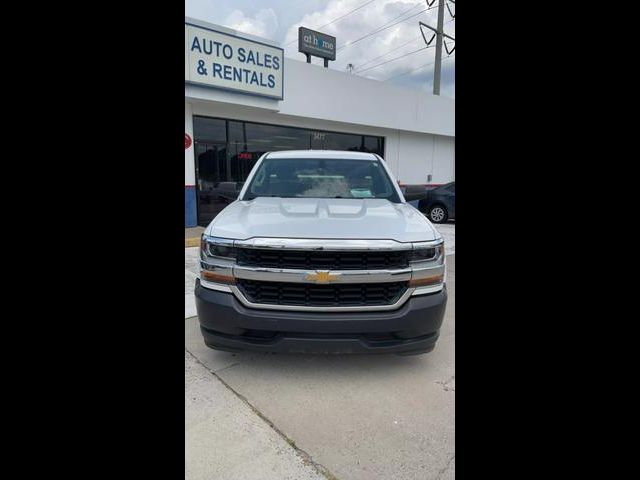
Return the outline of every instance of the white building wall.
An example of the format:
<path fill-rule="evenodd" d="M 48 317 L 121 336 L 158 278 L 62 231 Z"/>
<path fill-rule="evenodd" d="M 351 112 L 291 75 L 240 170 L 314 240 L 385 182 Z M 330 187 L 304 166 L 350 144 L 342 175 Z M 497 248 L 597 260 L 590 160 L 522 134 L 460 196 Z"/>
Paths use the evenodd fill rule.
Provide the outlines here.
<path fill-rule="evenodd" d="M 185 186 L 190 186 L 196 184 L 194 153 L 194 145 L 192 144 L 191 148 L 185 149 Z M 191 137 L 192 141 L 194 140 L 193 129 L 193 121 L 192 104 L 185 102 L 185 133 Z"/>
<path fill-rule="evenodd" d="M 455 138 L 442 136 L 399 131 L 397 139 L 389 149 L 397 148 L 397 153 L 393 155 L 395 164 L 394 173 L 402 184 L 444 184 L 455 180 Z"/>
<path fill-rule="evenodd" d="M 434 136 L 409 132 L 404 132 L 399 132 L 398 157 L 399 159 L 397 176 L 401 183 L 408 184 L 429 184 L 427 176 L 430 173 L 433 153 L 433 148 Z"/>
<path fill-rule="evenodd" d="M 435 136 L 432 172 L 433 178 L 431 183 L 447 183 L 455 180 L 455 138 L 439 136 Z"/>
<path fill-rule="evenodd" d="M 385 82 L 373 80 L 320 66 L 285 58 L 285 97 L 279 107 L 279 113 L 394 129 L 451 136 L 455 135 L 455 100 L 446 97 L 427 95 L 420 90 L 399 87 Z"/>

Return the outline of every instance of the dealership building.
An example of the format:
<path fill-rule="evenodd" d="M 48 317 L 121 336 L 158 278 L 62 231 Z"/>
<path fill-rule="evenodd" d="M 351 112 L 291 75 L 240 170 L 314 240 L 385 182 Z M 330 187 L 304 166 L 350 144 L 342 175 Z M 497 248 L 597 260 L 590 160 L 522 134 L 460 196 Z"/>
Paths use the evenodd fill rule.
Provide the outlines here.
<path fill-rule="evenodd" d="M 376 153 L 383 157 L 401 184 L 439 185 L 455 180 L 455 100 L 370 79 L 305 62 L 302 53 L 299 60 L 285 58 L 282 48 L 275 42 L 197 20 L 185 18 L 185 226 L 206 225 L 221 210 L 244 180 L 259 157 L 268 151 L 308 149 L 352 150 Z"/>

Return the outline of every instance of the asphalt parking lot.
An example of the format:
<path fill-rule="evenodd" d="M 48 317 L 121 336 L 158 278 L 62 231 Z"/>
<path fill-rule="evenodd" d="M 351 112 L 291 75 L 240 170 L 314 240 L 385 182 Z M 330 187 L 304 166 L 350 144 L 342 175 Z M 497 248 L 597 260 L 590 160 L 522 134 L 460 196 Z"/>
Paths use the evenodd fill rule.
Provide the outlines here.
<path fill-rule="evenodd" d="M 402 479 L 454 479 L 455 472 L 455 224 L 438 226 L 447 243 L 447 271 L 449 299 L 441 335 L 434 352 L 416 357 L 341 355 L 281 355 L 221 352 L 209 349 L 203 343 L 194 309 L 187 303 L 195 274 L 196 249 L 185 249 L 185 380 L 186 462 L 186 478 L 236 478 L 240 479 L 323 478 L 347 480 Z"/>

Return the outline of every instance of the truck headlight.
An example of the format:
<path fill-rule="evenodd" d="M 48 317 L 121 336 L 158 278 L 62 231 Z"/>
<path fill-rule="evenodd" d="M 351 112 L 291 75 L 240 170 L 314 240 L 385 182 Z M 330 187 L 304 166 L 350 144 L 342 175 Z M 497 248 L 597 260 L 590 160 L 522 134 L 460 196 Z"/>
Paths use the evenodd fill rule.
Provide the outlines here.
<path fill-rule="evenodd" d="M 424 246 L 414 242 L 414 247 L 409 258 L 411 263 L 418 262 L 435 262 L 442 263 L 445 255 L 444 242 L 436 245 L 425 244 Z"/>
<path fill-rule="evenodd" d="M 234 241 L 230 239 L 202 235 L 201 240 L 201 255 L 204 259 L 214 257 L 230 259 L 235 259 L 237 255 L 237 250 L 233 245 Z"/>
<path fill-rule="evenodd" d="M 441 239 L 439 243 L 425 242 L 418 242 L 414 243 L 410 258 L 410 266 L 412 270 L 412 277 L 409 282 L 409 286 L 415 289 L 412 295 L 420 295 L 434 293 L 441 290 L 446 280 L 445 250 L 444 243 Z"/>
<path fill-rule="evenodd" d="M 201 240 L 200 257 L 200 278 L 204 286 L 211 288 L 222 285 L 227 289 L 227 285 L 235 285 L 235 278 L 233 274 L 237 250 L 233 245 L 234 241 L 230 239 L 202 235 Z"/>

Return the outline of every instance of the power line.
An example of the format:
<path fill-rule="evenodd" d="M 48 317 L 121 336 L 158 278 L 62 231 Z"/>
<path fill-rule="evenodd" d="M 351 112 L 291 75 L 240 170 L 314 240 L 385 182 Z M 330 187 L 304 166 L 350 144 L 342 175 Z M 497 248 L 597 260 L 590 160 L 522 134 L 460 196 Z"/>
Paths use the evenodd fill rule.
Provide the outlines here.
<path fill-rule="evenodd" d="M 422 2 L 418 2 L 411 7 L 395 17 L 389 20 L 384 24 L 381 26 L 383 26 L 401 17 L 407 13 L 414 9 L 418 6 L 422 5 Z M 430 8 L 427 8 L 424 10 L 428 10 Z"/>
<path fill-rule="evenodd" d="M 360 64 L 359 68 L 371 62 L 387 55 L 388 54 L 401 48 L 420 39 L 422 37 L 417 37 L 405 43 L 378 56 L 370 59 Z"/>
<path fill-rule="evenodd" d="M 369 0 L 369 1 L 335 19 L 326 24 L 319 27 L 315 27 L 316 30 L 318 30 L 332 24 L 341 19 L 377 0 Z M 285 47 L 297 41 L 298 40 L 297 38 L 284 45 Z"/>
<path fill-rule="evenodd" d="M 430 7 L 422 10 L 412 15 L 390 25 L 387 24 L 400 17 L 405 14 L 409 11 L 416 7 L 415 6 L 410 9 L 399 15 L 400 16 L 395 17 L 371 32 L 355 40 L 348 42 L 344 45 L 338 48 L 337 48 L 336 52 L 351 46 L 356 43 L 364 39 L 381 32 L 389 28 L 412 18 L 434 8 L 438 8 L 435 6 Z"/>
<path fill-rule="evenodd" d="M 389 25 L 378 27 L 378 29 L 371 32 L 355 40 L 348 42 L 344 45 L 340 47 L 336 50 L 337 52 L 345 48 L 347 48 L 364 39 L 381 32 L 396 25 L 412 18 L 425 12 L 428 9 L 424 9 L 404 19 Z"/>
<path fill-rule="evenodd" d="M 380 27 L 378 27 L 378 29 L 388 24 L 401 17 L 407 13 L 414 9 L 418 6 L 422 4 L 422 2 L 417 2 L 414 6 L 406 10 L 399 15 L 391 19 L 384 24 Z M 363 63 L 365 64 L 382 56 L 384 56 L 384 53 L 383 55 L 376 57 L 365 62 Z M 339 50 L 345 47 L 346 46 L 344 46 L 337 50 Z M 386 52 L 389 53 L 395 50 L 393 50 Z M 410 41 L 406 44 L 411 43 Z M 427 9 L 423 10 L 424 11 Z"/>
<path fill-rule="evenodd" d="M 320 29 L 332 24 L 341 19 L 345 17 L 371 3 L 376 0 L 371 0 L 349 12 L 326 24 L 319 27 L 316 29 Z"/>
<path fill-rule="evenodd" d="M 426 46 L 421 48 L 405 54 L 398 57 L 394 57 L 394 58 L 367 68 L 363 70 L 356 72 L 359 73 L 364 73 L 364 72 L 385 64 L 392 62 L 423 50 L 428 48 L 432 48 L 430 46 Z"/>
<path fill-rule="evenodd" d="M 406 10 L 397 16 L 389 20 L 384 24 L 381 26 L 383 26 L 401 17 L 412 10 L 416 8 L 417 6 L 422 5 L 422 2 L 417 2 L 415 5 L 410 8 Z M 431 9 L 429 8 L 425 8 L 424 11 Z"/>
<path fill-rule="evenodd" d="M 414 72 L 428 66 L 432 65 L 436 62 L 435 61 L 420 66 L 408 71 L 401 74 L 390 77 L 384 80 L 385 82 L 394 79 Z M 444 58 L 443 61 L 451 58 L 455 57 L 455 54 L 454 54 Z"/>

